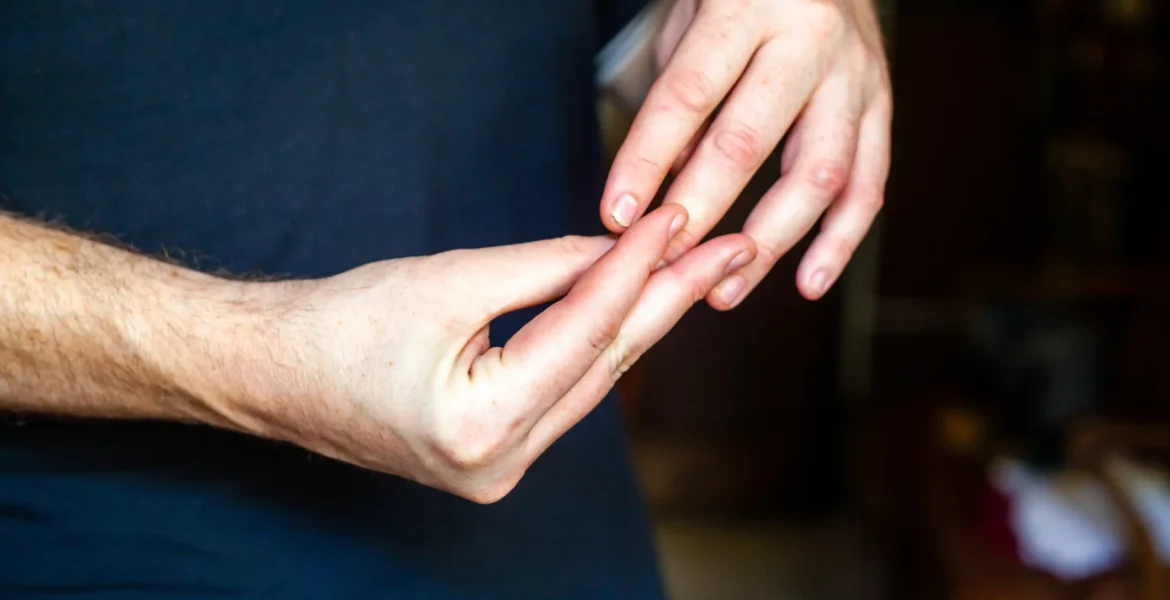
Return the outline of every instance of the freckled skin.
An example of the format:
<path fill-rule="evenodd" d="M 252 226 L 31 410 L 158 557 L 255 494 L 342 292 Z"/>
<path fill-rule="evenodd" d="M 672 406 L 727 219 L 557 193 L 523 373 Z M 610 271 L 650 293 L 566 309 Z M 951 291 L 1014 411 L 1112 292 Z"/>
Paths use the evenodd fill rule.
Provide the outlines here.
<path fill-rule="evenodd" d="M 621 374 L 672 327 L 700 296 L 717 309 L 731 309 L 823 215 L 823 225 L 797 272 L 803 295 L 818 299 L 837 278 L 883 203 L 892 102 L 876 16 L 869 0 L 677 0 L 654 49 L 665 63 L 612 167 L 602 202 L 602 219 L 621 239 L 572 237 L 367 264 L 331 278 L 298 282 L 246 282 L 195 272 L 80 235 L 0 215 L 0 410 L 99 417 L 196 421 L 290 442 L 343 461 L 405 477 L 482 503 L 505 496 L 535 459 L 598 403 Z M 790 127 L 782 176 L 745 222 L 744 232 L 700 243 Z M 486 326 L 501 314 L 559 299 L 501 347 L 491 348 Z M 680 169 L 662 207 L 642 216 L 672 165 Z M 625 209 L 619 226 L 614 207 Z"/>
<path fill-rule="evenodd" d="M 872 0 L 677 0 L 671 4 L 653 51 L 659 73 L 613 162 L 601 204 L 601 219 L 613 232 L 622 232 L 629 223 L 613 218 L 620 197 L 636 199 L 635 217 L 665 190 L 664 203 L 684 205 L 693 218 L 671 244 L 666 259 L 674 262 L 706 237 L 786 134 L 785 164 L 774 186 L 753 209 L 742 231 L 760 244 L 760 257 L 730 276 L 706 299 L 713 308 L 726 311 L 741 302 L 783 256 L 824 217 L 820 231 L 802 261 L 797 276 L 799 291 L 810 300 L 821 298 L 842 271 L 880 209 L 889 168 L 891 92 L 878 19 Z M 662 190 L 668 167 L 676 173 L 669 189 Z M 729 297 L 732 283 L 738 291 Z"/>

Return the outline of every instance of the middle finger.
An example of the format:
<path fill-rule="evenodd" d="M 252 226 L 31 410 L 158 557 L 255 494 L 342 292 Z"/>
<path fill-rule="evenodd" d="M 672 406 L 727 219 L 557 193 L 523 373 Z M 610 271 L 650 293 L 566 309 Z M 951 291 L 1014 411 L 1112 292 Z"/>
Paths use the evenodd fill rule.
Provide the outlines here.
<path fill-rule="evenodd" d="M 683 231 L 672 243 L 666 258 L 671 262 L 695 246 L 717 224 L 763 162 L 774 149 L 804 106 L 821 75 L 820 69 L 806 66 L 820 61 L 809 61 L 797 50 L 804 46 L 791 39 L 782 43 L 775 42 L 760 49 L 747 70 L 666 195 L 664 202 L 681 204 L 687 208 L 690 219 Z"/>

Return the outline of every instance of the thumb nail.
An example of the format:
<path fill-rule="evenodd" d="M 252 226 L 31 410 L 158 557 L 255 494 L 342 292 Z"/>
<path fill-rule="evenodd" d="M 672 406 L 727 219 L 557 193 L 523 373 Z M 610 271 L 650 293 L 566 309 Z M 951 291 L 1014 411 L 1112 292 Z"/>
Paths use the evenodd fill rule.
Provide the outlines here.
<path fill-rule="evenodd" d="M 669 236 L 672 240 L 683 229 L 687 221 L 687 216 L 684 214 L 680 214 L 674 217 L 670 225 Z"/>

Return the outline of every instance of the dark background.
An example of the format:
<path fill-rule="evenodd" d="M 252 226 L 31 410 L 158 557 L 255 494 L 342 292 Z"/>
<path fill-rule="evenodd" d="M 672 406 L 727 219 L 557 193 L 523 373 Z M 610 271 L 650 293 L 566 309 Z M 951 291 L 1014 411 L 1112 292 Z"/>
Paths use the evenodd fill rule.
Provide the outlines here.
<path fill-rule="evenodd" d="M 844 547 L 866 549 L 884 569 L 873 597 L 957 597 L 963 593 L 960 569 L 931 529 L 967 527 L 950 498 L 927 490 L 948 486 L 919 462 L 934 446 L 915 445 L 957 419 L 980 430 L 975 474 L 999 446 L 1054 468 L 1071 463 L 1067 448 L 1079 426 L 1108 419 L 1155 428 L 1167 414 L 1165 313 L 1170 314 L 1163 246 L 1170 189 L 1162 170 L 1170 158 L 1169 6 L 1156 0 L 895 1 L 884 6 L 895 98 L 892 169 L 883 218 L 837 288 L 819 303 L 800 299 L 793 280 L 803 245 L 788 255 L 744 305 L 727 315 L 698 306 L 623 382 L 633 441 L 647 494 L 663 525 L 664 564 L 679 598 L 706 597 L 677 587 L 692 575 L 673 563 L 684 535 L 677 523 L 704 523 L 705 531 L 774 531 L 773 539 L 802 539 L 809 527 L 849 531 Z M 724 222 L 723 231 L 735 230 L 780 171 L 774 156 Z M 775 542 L 775 552 L 757 549 L 762 571 L 783 570 L 786 542 Z M 827 558 L 821 569 L 846 577 L 854 566 Z M 758 597 L 786 597 L 775 582 L 759 588 Z M 790 597 L 828 597 L 824 590 Z"/>

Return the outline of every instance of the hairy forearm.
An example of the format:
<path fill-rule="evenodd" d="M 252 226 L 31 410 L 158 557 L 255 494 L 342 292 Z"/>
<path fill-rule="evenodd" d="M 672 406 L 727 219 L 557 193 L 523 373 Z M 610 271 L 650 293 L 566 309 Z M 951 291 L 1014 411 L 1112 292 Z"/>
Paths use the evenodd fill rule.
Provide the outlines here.
<path fill-rule="evenodd" d="M 260 395 L 258 371 L 269 368 L 273 357 L 263 350 L 274 329 L 267 326 L 280 284 L 233 282 L 183 268 L 65 232 L 0 214 L 0 411 L 94 417 L 185 420 L 241 429 L 247 421 L 249 398 Z"/>

